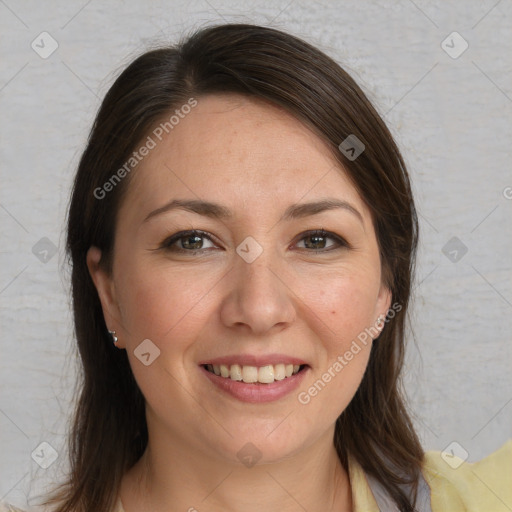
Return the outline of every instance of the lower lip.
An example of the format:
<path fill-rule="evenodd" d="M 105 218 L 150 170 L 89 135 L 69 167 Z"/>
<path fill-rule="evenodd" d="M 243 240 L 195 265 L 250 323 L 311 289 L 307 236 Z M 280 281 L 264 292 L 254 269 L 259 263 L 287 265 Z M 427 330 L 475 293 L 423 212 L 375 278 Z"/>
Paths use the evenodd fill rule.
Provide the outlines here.
<path fill-rule="evenodd" d="M 297 373 L 280 381 L 275 381 L 269 384 L 255 383 L 245 383 L 242 381 L 236 381 L 229 378 L 222 377 L 208 371 L 200 365 L 200 369 L 215 386 L 238 400 L 250 403 L 262 403 L 275 401 L 289 394 L 299 386 L 305 375 L 309 371 L 309 367 L 306 367 Z"/>

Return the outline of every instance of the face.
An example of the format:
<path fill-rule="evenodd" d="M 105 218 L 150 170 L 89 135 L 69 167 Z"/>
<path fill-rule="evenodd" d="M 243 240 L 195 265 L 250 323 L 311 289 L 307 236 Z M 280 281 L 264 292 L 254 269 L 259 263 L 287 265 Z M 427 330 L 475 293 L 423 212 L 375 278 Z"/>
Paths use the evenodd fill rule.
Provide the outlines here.
<path fill-rule="evenodd" d="M 272 462 L 292 456 L 334 430 L 334 423 L 356 392 L 367 364 L 372 342 L 361 343 L 362 336 L 390 306 L 390 291 L 382 284 L 379 251 L 369 209 L 322 141 L 288 113 L 266 103 L 234 95 L 198 97 L 198 103 L 142 161 L 133 173 L 119 213 L 115 237 L 112 275 L 108 275 L 97 265 L 101 252 L 93 247 L 88 254 L 88 265 L 100 296 L 107 326 L 117 331 L 118 347 L 125 348 L 137 382 L 146 400 L 149 431 L 162 432 L 168 439 L 196 449 L 214 458 L 238 462 L 237 452 L 250 441 L 261 453 L 261 462 Z M 287 365 L 299 365 L 301 371 L 287 378 Z M 222 374 L 217 376 L 203 365 L 214 364 Z M 176 201 L 195 201 L 186 207 Z M 267 383 L 249 382 L 259 378 Z"/>

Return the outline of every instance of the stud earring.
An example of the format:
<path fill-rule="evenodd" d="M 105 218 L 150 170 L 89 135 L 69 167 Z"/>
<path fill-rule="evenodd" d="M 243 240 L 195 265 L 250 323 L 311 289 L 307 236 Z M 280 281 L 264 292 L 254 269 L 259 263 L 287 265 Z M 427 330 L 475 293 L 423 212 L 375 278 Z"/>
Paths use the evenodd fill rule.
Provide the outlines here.
<path fill-rule="evenodd" d="M 379 330 L 382 330 L 384 326 L 385 322 L 385 317 L 384 315 L 380 315 L 378 318 L 376 323 Z"/>
<path fill-rule="evenodd" d="M 108 330 L 109 335 L 110 334 L 112 341 L 114 345 L 115 347 L 119 338 L 116 336 L 116 331 L 114 330 Z"/>

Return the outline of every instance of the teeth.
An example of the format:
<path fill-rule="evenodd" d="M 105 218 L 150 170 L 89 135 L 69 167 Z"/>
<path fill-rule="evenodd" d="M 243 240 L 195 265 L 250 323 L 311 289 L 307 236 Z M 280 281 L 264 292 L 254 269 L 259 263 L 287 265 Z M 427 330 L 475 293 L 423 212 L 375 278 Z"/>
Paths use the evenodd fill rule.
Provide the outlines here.
<path fill-rule="evenodd" d="M 224 378 L 229 378 L 236 381 L 242 381 L 246 383 L 271 383 L 275 381 L 279 381 L 292 376 L 299 371 L 301 365 L 286 364 L 266 365 L 261 367 L 249 366 L 241 366 L 235 363 L 229 367 L 228 365 L 213 365 L 209 364 L 205 365 L 208 371 Z"/>
<path fill-rule="evenodd" d="M 253 383 L 258 381 L 258 368 L 253 366 L 243 366 L 242 369 L 242 377 L 244 382 L 247 383 Z"/>
<path fill-rule="evenodd" d="M 230 374 L 230 378 L 233 380 L 237 381 L 241 381 L 242 379 L 242 369 L 239 365 L 235 364 L 231 365 Z"/>
<path fill-rule="evenodd" d="M 258 370 L 258 381 L 262 383 L 270 383 L 274 382 L 275 377 L 274 376 L 274 366 L 272 365 L 268 365 L 266 366 L 260 367 Z"/>
<path fill-rule="evenodd" d="M 274 380 L 282 380 L 286 377 L 285 366 L 284 364 L 278 364 L 274 366 Z"/>

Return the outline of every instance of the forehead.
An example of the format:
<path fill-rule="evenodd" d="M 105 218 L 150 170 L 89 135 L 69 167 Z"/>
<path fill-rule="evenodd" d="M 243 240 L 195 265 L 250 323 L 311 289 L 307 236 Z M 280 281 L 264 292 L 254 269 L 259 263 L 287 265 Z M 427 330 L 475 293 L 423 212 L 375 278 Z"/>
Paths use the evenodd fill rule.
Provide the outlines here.
<path fill-rule="evenodd" d="M 150 133 L 156 145 L 134 170 L 122 208 L 137 209 L 143 212 L 167 202 L 174 197 L 210 200 L 225 204 L 231 209 L 253 214 L 271 209 L 284 210 L 289 204 L 325 196 L 338 196 L 355 204 L 364 211 L 364 204 L 352 183 L 325 143 L 308 128 L 285 110 L 261 100 L 235 95 L 211 95 L 197 98 L 197 105 L 168 127 L 161 141 Z"/>

